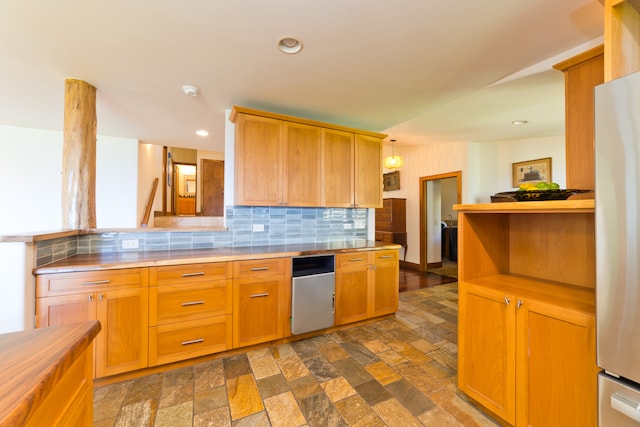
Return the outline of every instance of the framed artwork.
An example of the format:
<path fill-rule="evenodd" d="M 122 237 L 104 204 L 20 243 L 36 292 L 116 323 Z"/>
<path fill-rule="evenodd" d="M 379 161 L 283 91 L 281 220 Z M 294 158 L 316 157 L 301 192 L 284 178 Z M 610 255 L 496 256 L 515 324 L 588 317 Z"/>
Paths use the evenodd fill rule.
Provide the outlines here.
<path fill-rule="evenodd" d="M 396 171 L 383 174 L 383 190 L 387 191 L 400 190 L 400 184 L 399 171 Z"/>
<path fill-rule="evenodd" d="M 549 183 L 552 182 L 551 170 L 551 157 L 543 158 L 521 162 L 513 163 L 513 182 L 512 186 L 516 188 L 525 183 L 535 184 L 539 182 L 545 182 Z"/>

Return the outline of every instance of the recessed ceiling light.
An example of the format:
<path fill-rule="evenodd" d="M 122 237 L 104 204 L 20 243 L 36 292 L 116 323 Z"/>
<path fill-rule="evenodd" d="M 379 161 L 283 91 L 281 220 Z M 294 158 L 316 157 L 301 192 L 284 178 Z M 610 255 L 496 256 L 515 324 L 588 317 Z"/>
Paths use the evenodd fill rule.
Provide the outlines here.
<path fill-rule="evenodd" d="M 528 121 L 526 120 L 516 120 L 512 121 L 512 124 L 515 125 L 523 125 L 528 123 Z"/>
<path fill-rule="evenodd" d="M 197 130 L 196 133 L 198 136 L 205 137 L 209 135 L 209 133 L 205 130 Z"/>
<path fill-rule="evenodd" d="M 302 42 L 295 38 L 291 37 L 283 37 L 278 43 L 278 49 L 282 52 L 288 54 L 297 54 L 302 50 L 303 46 Z"/>

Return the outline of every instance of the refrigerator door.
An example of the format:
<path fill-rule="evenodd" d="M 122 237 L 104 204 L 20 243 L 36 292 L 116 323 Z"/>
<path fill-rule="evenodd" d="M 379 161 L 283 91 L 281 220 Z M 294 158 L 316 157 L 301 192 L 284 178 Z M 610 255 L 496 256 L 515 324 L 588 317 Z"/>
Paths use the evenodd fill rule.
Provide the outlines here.
<path fill-rule="evenodd" d="M 596 295 L 597 329 L 597 357 L 599 366 L 622 377 L 640 383 L 640 207 L 640 73 L 635 73 L 595 87 L 595 144 L 596 188 L 595 192 L 596 214 Z"/>
<path fill-rule="evenodd" d="M 633 388 L 623 381 L 617 379 L 602 373 L 598 377 L 599 387 L 599 401 L 598 416 L 599 420 L 598 425 L 601 427 L 640 427 L 640 390 Z"/>

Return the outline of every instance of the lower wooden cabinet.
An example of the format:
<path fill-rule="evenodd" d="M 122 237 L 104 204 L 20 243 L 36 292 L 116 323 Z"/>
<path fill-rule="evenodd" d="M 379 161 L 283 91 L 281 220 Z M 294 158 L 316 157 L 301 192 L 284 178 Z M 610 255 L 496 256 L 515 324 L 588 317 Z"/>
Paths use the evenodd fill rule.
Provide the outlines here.
<path fill-rule="evenodd" d="M 223 351 L 232 348 L 232 298 L 231 263 L 221 262 L 219 263 L 191 264 L 150 268 L 149 299 L 149 365 L 154 366 L 178 361 Z"/>
<path fill-rule="evenodd" d="M 290 258 L 274 258 L 260 260 L 240 261 L 234 262 L 233 297 L 233 347 L 241 347 L 282 338 L 285 333 L 285 321 L 290 310 L 287 306 L 287 296 L 290 292 L 291 274 Z"/>
<path fill-rule="evenodd" d="M 104 271 L 50 274 L 36 276 L 36 327 L 42 327 L 67 324 L 90 320 L 99 320 L 102 328 L 95 340 L 95 377 L 102 377 L 147 367 L 148 361 L 148 297 L 147 286 L 148 268 Z"/>
<path fill-rule="evenodd" d="M 398 250 L 381 250 L 383 251 L 357 252 L 336 255 L 336 309 L 335 313 L 336 325 L 341 325 L 396 312 L 398 305 L 399 281 L 399 269 Z"/>
<path fill-rule="evenodd" d="M 510 424 L 518 426 L 596 426 L 596 375 L 594 315 L 583 311 L 565 307 L 529 296 L 524 297 L 512 292 L 461 282 L 459 288 L 458 386 L 461 390 L 490 411 Z"/>

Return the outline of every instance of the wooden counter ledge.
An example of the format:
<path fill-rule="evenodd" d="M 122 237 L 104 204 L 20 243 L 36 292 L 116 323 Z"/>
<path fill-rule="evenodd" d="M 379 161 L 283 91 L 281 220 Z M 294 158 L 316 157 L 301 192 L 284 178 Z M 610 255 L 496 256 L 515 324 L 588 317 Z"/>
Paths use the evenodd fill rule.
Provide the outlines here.
<path fill-rule="evenodd" d="M 77 361 L 82 363 L 87 356 L 92 354 L 92 342 L 102 327 L 98 321 L 90 321 L 81 323 L 9 333 L 0 335 L 0 370 L 2 377 L 0 388 L 0 426 L 36 425 L 44 419 L 50 425 L 57 425 L 56 419 L 69 416 L 68 412 L 76 411 L 84 417 L 92 416 L 92 409 L 81 407 L 80 398 L 92 400 L 92 380 L 91 371 L 86 379 L 87 364 L 73 364 Z M 93 360 L 89 357 L 89 364 Z"/>

